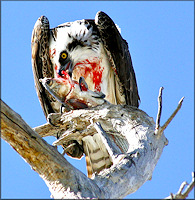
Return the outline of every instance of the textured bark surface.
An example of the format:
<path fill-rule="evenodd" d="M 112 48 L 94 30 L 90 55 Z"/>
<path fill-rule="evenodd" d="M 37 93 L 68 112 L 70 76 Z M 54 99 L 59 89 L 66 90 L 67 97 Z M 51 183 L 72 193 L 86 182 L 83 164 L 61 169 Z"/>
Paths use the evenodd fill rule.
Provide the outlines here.
<path fill-rule="evenodd" d="M 1 120 L 2 138 L 6 141 L 25 159 L 47 184 L 54 199 L 55 198 L 122 198 L 129 194 L 134 192 L 147 181 L 151 179 L 153 171 L 160 157 L 164 147 L 168 142 L 162 131 L 156 131 L 154 120 L 144 112 L 134 107 L 118 105 L 111 105 L 105 104 L 94 108 L 79 110 L 74 110 L 62 115 L 58 114 L 53 114 L 49 116 L 50 120 L 55 126 L 48 124 L 43 125 L 36 128 L 32 129 L 25 123 L 19 115 L 9 108 L 3 101 L 1 104 Z M 58 133 L 63 135 L 60 140 L 55 141 L 55 145 L 59 145 L 65 141 L 76 139 L 80 144 L 87 135 L 92 135 L 95 133 L 99 133 L 113 159 L 113 164 L 110 168 L 106 169 L 95 175 L 91 179 L 87 178 L 84 174 L 71 165 L 55 148 L 44 141 L 41 137 L 51 135 L 55 135 Z M 123 149 L 119 149 L 115 142 L 112 141 L 113 136 L 122 142 Z"/>
<path fill-rule="evenodd" d="M 27 162 L 31 165 L 32 169 L 36 171 L 46 183 L 53 197 L 57 199 L 64 198 L 85 198 L 89 197 L 91 198 L 96 197 L 103 198 L 104 196 L 101 191 L 96 184 L 82 173 L 72 166 L 57 150 L 57 149 L 50 145 L 44 140 L 24 122 L 22 118 L 4 103 L 1 101 L 1 137 L 13 147 L 25 160 Z"/>

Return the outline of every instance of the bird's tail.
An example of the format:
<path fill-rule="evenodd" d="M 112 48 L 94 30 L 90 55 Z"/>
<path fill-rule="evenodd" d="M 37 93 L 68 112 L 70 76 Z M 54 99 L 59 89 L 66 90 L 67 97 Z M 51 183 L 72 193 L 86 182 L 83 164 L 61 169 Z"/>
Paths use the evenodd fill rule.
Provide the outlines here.
<path fill-rule="evenodd" d="M 86 161 L 87 170 L 88 174 L 88 177 L 91 178 L 93 173 L 98 173 L 102 170 L 106 168 L 109 168 L 112 164 L 112 159 L 107 150 L 105 145 L 102 140 L 100 135 L 97 133 L 92 136 L 90 135 L 83 138 L 83 144 Z"/>

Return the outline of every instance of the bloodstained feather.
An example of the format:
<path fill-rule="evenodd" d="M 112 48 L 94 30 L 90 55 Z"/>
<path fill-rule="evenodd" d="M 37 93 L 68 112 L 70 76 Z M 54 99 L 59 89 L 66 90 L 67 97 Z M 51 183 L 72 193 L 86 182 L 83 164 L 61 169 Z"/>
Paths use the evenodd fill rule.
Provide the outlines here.
<path fill-rule="evenodd" d="M 95 59 L 95 61 L 93 62 L 91 62 L 87 59 L 84 61 L 76 64 L 75 67 L 78 65 L 85 65 L 84 70 L 85 70 L 83 75 L 86 80 L 86 77 L 90 75 L 91 73 L 92 75 L 92 80 L 95 86 L 95 90 L 99 92 L 101 91 L 101 85 L 100 85 L 102 82 L 102 77 L 103 69 L 105 68 L 101 68 L 99 59 Z M 90 67 L 86 66 L 88 65 L 92 66 Z"/>

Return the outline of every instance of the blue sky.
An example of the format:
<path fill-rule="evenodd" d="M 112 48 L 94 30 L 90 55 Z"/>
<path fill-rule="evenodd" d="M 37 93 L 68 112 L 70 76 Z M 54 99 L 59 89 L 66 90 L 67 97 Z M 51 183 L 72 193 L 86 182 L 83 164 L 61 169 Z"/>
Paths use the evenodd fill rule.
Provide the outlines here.
<path fill-rule="evenodd" d="M 169 145 L 165 147 L 162 155 L 154 171 L 152 180 L 147 182 L 135 193 L 127 196 L 126 198 L 163 198 L 169 195 L 171 191 L 176 194 L 182 181 L 191 181 L 191 172 L 194 171 L 194 2 L 190 1 L 96 1 L 12 1 L 2 1 L 1 7 L 1 98 L 28 123 L 31 127 L 35 127 L 47 123 L 38 100 L 34 86 L 34 82 L 31 64 L 31 48 L 30 43 L 32 30 L 37 19 L 42 15 L 47 16 L 50 22 L 50 27 L 54 27 L 62 23 L 82 19 L 93 19 L 98 11 L 101 10 L 107 13 L 121 29 L 123 38 L 128 42 L 135 72 L 141 101 L 140 109 L 144 110 L 147 114 L 156 119 L 157 109 L 157 98 L 160 86 L 164 86 L 163 95 L 163 106 L 161 124 L 162 125 L 172 113 L 176 107 L 181 97 L 185 97 L 182 108 L 165 131 L 165 134 L 169 141 Z M 1 198 L 50 198 L 50 193 L 44 182 L 34 170 L 5 142 L 1 140 Z M 70 162 L 86 174 L 85 163 L 85 159 L 77 160 L 66 157 Z M 54 142 L 54 138 L 45 138 L 50 143 Z M 193 191 L 188 198 L 194 198 Z"/>

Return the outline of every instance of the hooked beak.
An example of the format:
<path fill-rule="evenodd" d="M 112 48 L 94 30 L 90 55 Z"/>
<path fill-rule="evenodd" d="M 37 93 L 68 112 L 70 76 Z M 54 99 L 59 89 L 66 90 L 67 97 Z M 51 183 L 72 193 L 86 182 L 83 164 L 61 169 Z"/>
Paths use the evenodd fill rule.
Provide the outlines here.
<path fill-rule="evenodd" d="M 58 74 L 62 77 L 63 77 L 64 73 L 64 72 L 68 73 L 71 78 L 72 76 L 73 68 L 73 64 L 71 60 L 69 58 L 66 63 L 64 64 L 66 65 L 62 65 L 60 66 Z"/>

